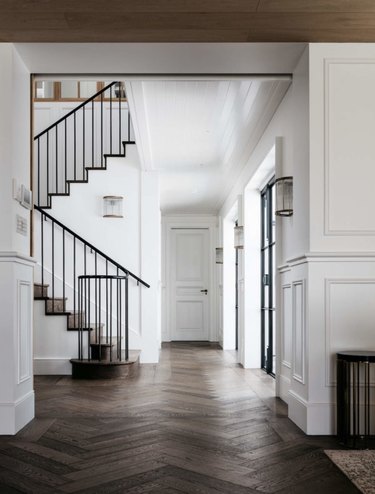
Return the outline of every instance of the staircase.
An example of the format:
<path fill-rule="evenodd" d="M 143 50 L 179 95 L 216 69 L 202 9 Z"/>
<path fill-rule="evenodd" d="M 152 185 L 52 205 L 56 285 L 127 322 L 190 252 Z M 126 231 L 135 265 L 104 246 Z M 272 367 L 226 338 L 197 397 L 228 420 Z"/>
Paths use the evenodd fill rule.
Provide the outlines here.
<path fill-rule="evenodd" d="M 34 210 L 39 219 L 34 219 L 39 244 L 38 252 L 40 259 L 39 279 L 34 285 L 34 298 L 45 304 L 44 311 L 46 316 L 66 317 L 66 330 L 77 332 L 77 353 L 71 357 L 73 378 L 109 378 L 132 375 L 138 364 L 139 351 L 129 351 L 129 281 L 143 287 L 150 287 L 147 283 L 101 251 L 94 245 L 55 218 L 51 213 L 53 196 L 69 196 L 71 183 L 89 183 L 89 172 L 106 170 L 108 157 L 126 157 L 126 147 L 136 143 L 131 137 L 132 132 L 130 115 L 119 93 L 115 90 L 121 83 L 113 82 L 41 132 L 35 138 L 35 162 L 34 189 L 36 197 Z"/>

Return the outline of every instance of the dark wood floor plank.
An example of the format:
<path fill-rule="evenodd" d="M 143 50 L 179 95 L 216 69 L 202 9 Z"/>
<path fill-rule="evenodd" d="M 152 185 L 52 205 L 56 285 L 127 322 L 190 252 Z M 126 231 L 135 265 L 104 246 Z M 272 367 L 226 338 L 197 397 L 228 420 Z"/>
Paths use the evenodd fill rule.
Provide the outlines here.
<path fill-rule="evenodd" d="M 318 492 L 334 494 L 354 493 L 359 492 L 322 452 L 324 448 L 333 449 L 339 447 L 335 438 L 306 436 L 287 417 L 287 405 L 274 397 L 274 380 L 259 370 L 246 371 L 236 364 L 233 352 L 223 352 L 214 344 L 173 343 L 163 346 L 160 365 L 140 365 L 139 373 L 127 380 L 75 381 L 66 376 L 37 376 L 35 380 L 36 396 L 36 419 L 14 437 L 0 437 L 0 493 L 62 494 L 67 493 L 94 494 L 145 494 L 149 493 L 228 494 L 314 494 Z"/>

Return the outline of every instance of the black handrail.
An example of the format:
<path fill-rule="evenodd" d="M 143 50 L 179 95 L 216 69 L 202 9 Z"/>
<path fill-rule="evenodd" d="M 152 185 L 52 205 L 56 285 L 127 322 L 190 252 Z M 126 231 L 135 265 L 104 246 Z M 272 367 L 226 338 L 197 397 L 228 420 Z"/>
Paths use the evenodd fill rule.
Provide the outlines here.
<path fill-rule="evenodd" d="M 56 219 L 42 208 L 34 204 L 34 209 L 35 209 L 54 223 L 59 226 L 65 231 L 81 242 L 89 248 L 94 251 L 96 255 L 99 255 L 107 261 L 111 263 L 118 269 L 124 272 L 131 277 L 144 286 L 150 289 L 150 285 L 127 269 L 122 266 L 89 242 L 59 221 Z"/>
<path fill-rule="evenodd" d="M 116 84 L 119 82 L 115 81 L 103 88 L 91 97 L 86 100 L 80 104 L 68 113 L 52 124 L 34 137 L 34 141 L 36 140 L 62 122 L 92 101 Z"/>
<path fill-rule="evenodd" d="M 122 104 L 122 82 L 114 81 L 77 106 L 34 137 L 35 147 L 35 173 L 34 180 L 36 204 L 44 208 L 51 208 L 52 196 L 70 195 L 70 183 L 88 183 L 88 170 L 106 169 L 107 157 L 112 156 L 116 157 L 125 156 L 125 145 L 131 142 L 131 121 L 128 107 Z"/>

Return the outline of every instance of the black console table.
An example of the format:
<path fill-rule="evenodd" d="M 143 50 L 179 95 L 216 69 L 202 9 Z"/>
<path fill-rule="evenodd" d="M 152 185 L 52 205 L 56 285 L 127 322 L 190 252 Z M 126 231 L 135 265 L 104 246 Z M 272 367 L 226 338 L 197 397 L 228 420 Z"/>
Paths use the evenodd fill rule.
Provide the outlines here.
<path fill-rule="evenodd" d="M 337 353 L 337 435 L 339 439 L 344 445 L 356 448 L 369 447 L 373 439 L 371 425 L 372 414 L 371 407 L 372 398 L 370 376 L 371 364 L 375 364 L 375 351 L 344 351 Z M 375 408 L 375 402 L 372 407 Z"/>

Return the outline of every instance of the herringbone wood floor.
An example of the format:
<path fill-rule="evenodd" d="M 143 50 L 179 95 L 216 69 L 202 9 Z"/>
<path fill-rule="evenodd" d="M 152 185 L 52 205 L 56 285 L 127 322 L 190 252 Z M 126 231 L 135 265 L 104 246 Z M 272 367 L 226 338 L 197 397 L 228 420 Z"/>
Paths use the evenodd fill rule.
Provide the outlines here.
<path fill-rule="evenodd" d="M 212 345 L 171 344 L 164 346 L 160 365 L 141 366 L 140 375 L 127 381 L 74 381 L 66 377 L 37 377 L 35 383 L 37 404 L 35 420 L 15 437 L 0 437 L 0 493 L 125 493 L 129 494 L 152 493 L 241 494 L 246 493 L 311 494 L 316 492 L 333 494 L 359 492 L 322 452 L 324 447 L 337 448 L 335 439 L 307 437 L 287 419 L 286 405 L 272 397 L 272 379 L 259 371 L 245 371 L 235 364 L 233 355 Z"/>

